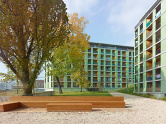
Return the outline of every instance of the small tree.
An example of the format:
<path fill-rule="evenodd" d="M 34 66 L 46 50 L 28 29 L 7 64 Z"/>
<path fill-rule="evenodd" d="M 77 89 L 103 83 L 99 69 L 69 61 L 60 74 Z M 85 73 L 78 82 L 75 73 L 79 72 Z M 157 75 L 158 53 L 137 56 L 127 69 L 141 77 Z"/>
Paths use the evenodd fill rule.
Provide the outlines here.
<path fill-rule="evenodd" d="M 37 77 L 40 73 L 42 67 L 44 63 L 50 56 L 54 48 L 59 46 L 63 44 L 68 33 L 68 31 L 66 27 L 68 23 L 68 19 L 66 11 L 66 6 L 63 0 L 1 0 L 0 3 L 0 58 L 3 63 L 7 65 L 19 79 L 23 83 L 24 91 L 24 95 L 32 95 L 32 90 L 35 81 Z"/>
<path fill-rule="evenodd" d="M 69 36 L 68 34 L 68 39 L 66 39 L 66 41 L 64 45 L 57 48 L 55 48 L 53 55 L 52 53 L 52 58 L 50 59 L 51 65 L 50 71 L 50 75 L 53 75 L 53 77 L 56 77 L 59 89 L 59 93 L 61 94 L 63 93 L 61 87 L 60 83 L 59 78 L 62 77 L 66 76 L 67 74 L 71 74 L 73 79 L 80 79 L 76 81 L 83 87 L 83 82 L 85 83 L 87 82 L 85 78 L 84 80 L 83 78 L 86 74 L 84 71 L 83 66 L 84 62 L 83 60 L 85 56 L 84 50 L 85 52 L 89 47 L 89 42 L 90 36 L 88 36 L 85 32 L 84 34 L 84 30 L 88 21 L 86 21 L 84 17 L 78 18 L 78 14 L 76 13 L 72 14 L 74 15 L 69 16 L 70 32 Z M 79 76 L 79 72 L 81 73 Z M 82 79 L 79 78 L 82 77 Z"/>

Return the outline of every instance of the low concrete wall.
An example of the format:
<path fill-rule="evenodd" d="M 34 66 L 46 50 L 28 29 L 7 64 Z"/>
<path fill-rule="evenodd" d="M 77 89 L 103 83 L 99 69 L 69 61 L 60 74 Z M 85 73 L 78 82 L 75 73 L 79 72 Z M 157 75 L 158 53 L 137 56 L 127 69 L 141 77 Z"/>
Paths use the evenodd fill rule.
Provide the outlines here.
<path fill-rule="evenodd" d="M 51 96 L 55 95 L 55 91 L 46 91 L 48 92 L 35 93 L 34 92 L 33 96 Z"/>
<path fill-rule="evenodd" d="M 6 102 L 10 100 L 10 96 L 0 96 L 0 102 Z"/>

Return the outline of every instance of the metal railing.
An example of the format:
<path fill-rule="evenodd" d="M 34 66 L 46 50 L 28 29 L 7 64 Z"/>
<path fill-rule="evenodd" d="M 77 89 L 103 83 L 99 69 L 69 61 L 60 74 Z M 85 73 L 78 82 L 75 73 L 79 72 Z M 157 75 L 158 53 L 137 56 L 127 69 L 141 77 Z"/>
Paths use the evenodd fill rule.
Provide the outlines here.
<path fill-rule="evenodd" d="M 152 43 L 151 42 L 147 44 L 147 48 L 148 48 L 153 45 L 152 44 Z"/>
<path fill-rule="evenodd" d="M 152 29 L 151 31 L 147 33 L 147 39 L 151 34 L 152 36 Z"/>
<path fill-rule="evenodd" d="M 160 10 L 156 13 L 155 18 L 158 18 L 161 14 L 161 10 Z"/>
<path fill-rule="evenodd" d="M 147 21 L 146 27 L 149 27 L 152 23 L 153 19 L 151 19 L 148 23 Z"/>
<path fill-rule="evenodd" d="M 147 81 L 151 81 L 152 80 L 152 76 L 150 76 L 146 78 Z"/>
<path fill-rule="evenodd" d="M 156 52 L 156 55 L 162 52 L 161 51 L 159 48 Z"/>

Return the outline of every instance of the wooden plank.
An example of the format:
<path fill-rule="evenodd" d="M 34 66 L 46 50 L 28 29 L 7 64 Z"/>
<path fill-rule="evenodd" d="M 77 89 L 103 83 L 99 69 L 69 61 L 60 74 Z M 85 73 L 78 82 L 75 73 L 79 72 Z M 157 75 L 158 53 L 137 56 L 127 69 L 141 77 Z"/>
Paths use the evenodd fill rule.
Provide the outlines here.
<path fill-rule="evenodd" d="M 36 108 L 46 108 L 47 104 L 52 103 L 91 103 L 93 108 L 125 108 L 125 102 L 123 101 L 38 101 L 40 102 L 34 101 L 24 101 L 20 103 L 21 107 Z"/>
<path fill-rule="evenodd" d="M 124 97 L 119 97 L 105 96 L 101 97 L 103 96 L 11 96 L 10 99 L 10 101 L 20 101 L 18 102 L 25 101 L 124 101 Z"/>
<path fill-rule="evenodd" d="M 50 112 L 63 112 L 78 111 L 92 111 L 92 104 L 90 103 L 48 103 L 47 106 L 47 111 Z"/>
<path fill-rule="evenodd" d="M 8 111 L 19 108 L 20 107 L 20 103 L 18 102 L 2 102 L 4 103 L 0 103 L 0 112 L 4 112 Z"/>

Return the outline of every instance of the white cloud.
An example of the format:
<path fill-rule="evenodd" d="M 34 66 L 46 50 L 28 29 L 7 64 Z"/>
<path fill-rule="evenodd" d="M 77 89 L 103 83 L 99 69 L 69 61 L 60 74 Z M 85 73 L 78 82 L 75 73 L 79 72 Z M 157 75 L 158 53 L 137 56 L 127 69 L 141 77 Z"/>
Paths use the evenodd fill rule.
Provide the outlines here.
<path fill-rule="evenodd" d="M 108 21 L 111 25 L 111 29 L 115 32 L 120 32 L 118 31 L 125 32 L 127 34 L 133 33 L 135 25 L 138 23 L 141 18 L 145 13 L 152 5 L 156 0 L 120 0 L 117 2 L 118 1 L 114 2 L 112 0 L 109 4 L 109 7 L 110 9 Z"/>
<path fill-rule="evenodd" d="M 67 12 L 71 14 L 75 12 L 80 13 L 78 14 L 83 13 L 92 14 L 93 13 L 92 8 L 100 1 L 98 0 L 64 0 L 64 1 L 66 4 L 67 8 Z"/>

